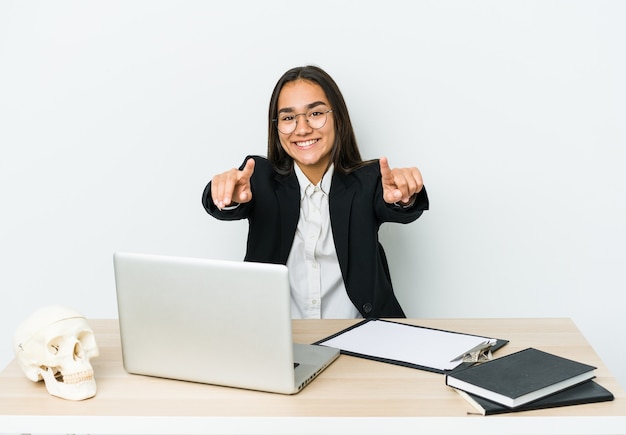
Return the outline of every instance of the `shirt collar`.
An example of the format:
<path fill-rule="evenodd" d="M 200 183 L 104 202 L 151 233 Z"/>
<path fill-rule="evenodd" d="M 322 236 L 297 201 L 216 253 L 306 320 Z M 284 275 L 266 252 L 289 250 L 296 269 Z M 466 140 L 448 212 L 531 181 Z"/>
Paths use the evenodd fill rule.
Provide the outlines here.
<path fill-rule="evenodd" d="M 300 195 L 301 201 L 305 195 L 306 189 L 309 185 L 314 186 L 302 171 L 298 165 L 294 161 L 294 170 L 297 177 L 300 188 Z M 318 184 L 325 195 L 328 195 L 330 191 L 332 181 L 332 177 L 334 172 L 334 166 L 332 163 L 327 170 Z"/>

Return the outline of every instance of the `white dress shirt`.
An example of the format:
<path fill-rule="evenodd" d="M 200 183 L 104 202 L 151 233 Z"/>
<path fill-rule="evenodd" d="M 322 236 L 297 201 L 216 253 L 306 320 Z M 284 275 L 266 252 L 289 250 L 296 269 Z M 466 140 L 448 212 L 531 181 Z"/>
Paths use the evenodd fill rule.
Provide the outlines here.
<path fill-rule="evenodd" d="M 287 264 L 291 289 L 291 310 L 293 318 L 317 319 L 324 318 L 356 318 L 361 316 L 348 297 L 343 280 L 337 256 L 331 227 L 328 196 L 330 192 L 333 169 L 332 165 L 317 185 L 313 185 L 295 163 L 294 167 L 300 187 L 301 200 L 299 221 Z"/>

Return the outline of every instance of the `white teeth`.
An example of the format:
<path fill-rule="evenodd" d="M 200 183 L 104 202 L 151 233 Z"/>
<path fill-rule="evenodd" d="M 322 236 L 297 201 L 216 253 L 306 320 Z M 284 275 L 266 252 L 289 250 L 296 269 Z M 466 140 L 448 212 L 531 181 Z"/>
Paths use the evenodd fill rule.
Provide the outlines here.
<path fill-rule="evenodd" d="M 296 145 L 299 147 L 304 147 L 309 146 L 315 143 L 318 140 L 307 140 L 309 141 L 301 142 L 296 142 Z"/>

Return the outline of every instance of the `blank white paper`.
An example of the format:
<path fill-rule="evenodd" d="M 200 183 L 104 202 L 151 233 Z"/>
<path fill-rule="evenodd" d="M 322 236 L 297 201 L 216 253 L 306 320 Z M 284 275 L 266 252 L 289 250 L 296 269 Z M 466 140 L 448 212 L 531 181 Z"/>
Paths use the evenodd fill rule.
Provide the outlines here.
<path fill-rule="evenodd" d="M 322 342 L 320 344 L 363 355 L 409 363 L 440 370 L 450 370 L 461 364 L 461 360 L 451 361 L 486 341 L 496 343 L 495 339 L 421 327 L 388 321 L 372 320 L 362 324 L 335 337 Z"/>

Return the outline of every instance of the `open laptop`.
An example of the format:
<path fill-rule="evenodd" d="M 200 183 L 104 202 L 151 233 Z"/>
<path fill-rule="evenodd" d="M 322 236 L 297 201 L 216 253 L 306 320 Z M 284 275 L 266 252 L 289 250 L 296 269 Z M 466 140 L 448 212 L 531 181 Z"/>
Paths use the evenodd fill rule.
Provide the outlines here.
<path fill-rule="evenodd" d="M 130 373 L 286 394 L 296 394 L 339 356 L 339 350 L 331 347 L 292 343 L 292 337 L 288 272 L 285 265 L 187 258 L 118 252 L 113 255 L 124 369 Z"/>

